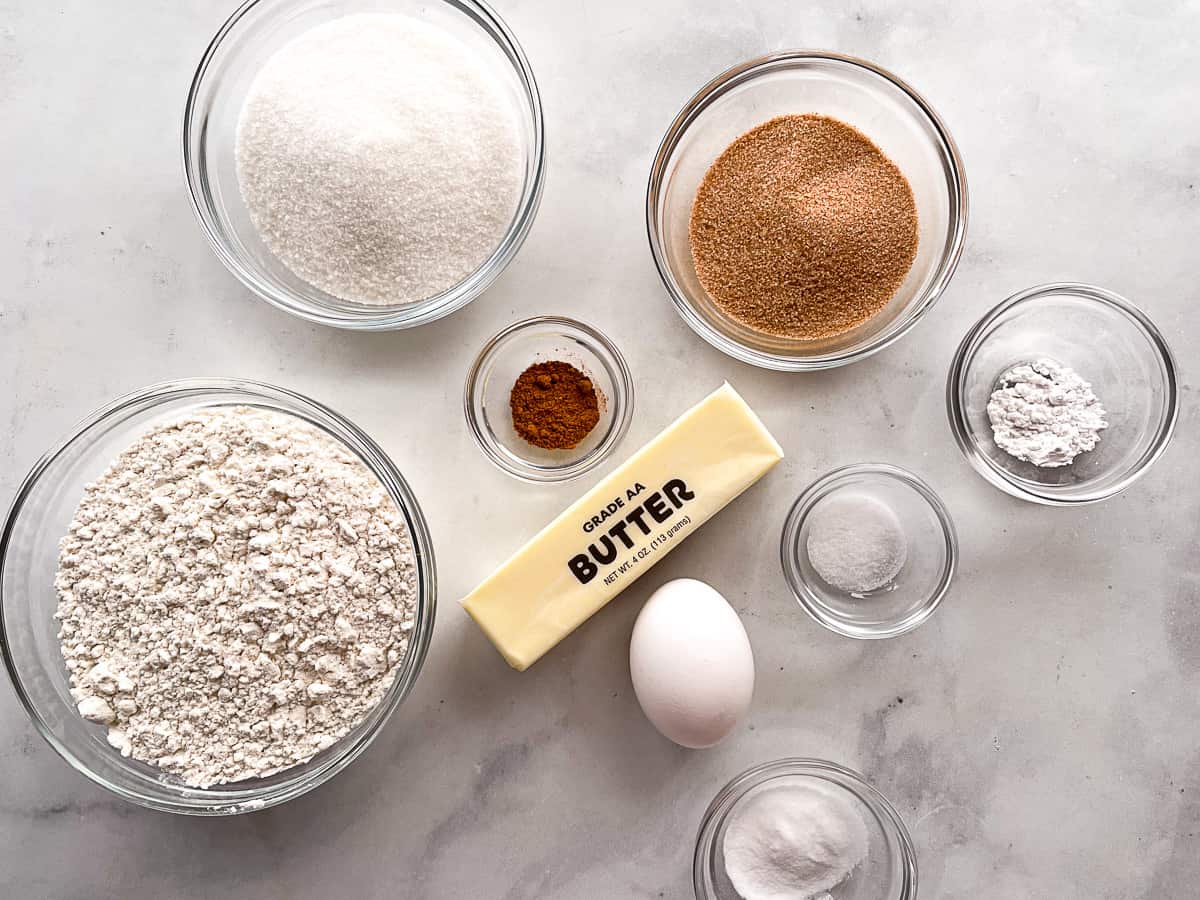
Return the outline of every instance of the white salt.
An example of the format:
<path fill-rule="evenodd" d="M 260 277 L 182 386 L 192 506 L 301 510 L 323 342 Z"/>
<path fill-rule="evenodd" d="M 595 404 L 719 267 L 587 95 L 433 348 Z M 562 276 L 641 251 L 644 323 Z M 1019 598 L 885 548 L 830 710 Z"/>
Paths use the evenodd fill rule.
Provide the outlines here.
<path fill-rule="evenodd" d="M 844 592 L 855 594 L 876 590 L 890 583 L 899 573 L 907 560 L 907 540 L 900 521 L 893 510 L 884 502 L 868 494 L 847 492 L 835 494 L 821 502 L 811 513 L 807 543 L 808 558 L 816 572 L 826 583 Z"/>
<path fill-rule="evenodd" d="M 407 16 L 386 13 L 349 15 L 306 31 L 274 54 L 254 79 L 241 112 L 236 149 L 238 180 L 252 220 L 268 248 L 300 278 L 343 300 L 376 305 L 404 304 L 442 293 L 473 273 L 493 252 L 510 224 L 520 196 L 525 168 L 516 109 L 499 76 L 477 52 L 441 29 Z"/>

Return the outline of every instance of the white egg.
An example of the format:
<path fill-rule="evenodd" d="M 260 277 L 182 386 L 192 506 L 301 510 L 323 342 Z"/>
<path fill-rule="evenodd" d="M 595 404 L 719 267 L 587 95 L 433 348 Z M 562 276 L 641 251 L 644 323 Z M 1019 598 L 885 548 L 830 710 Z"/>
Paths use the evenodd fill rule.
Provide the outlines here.
<path fill-rule="evenodd" d="M 710 747 L 722 740 L 745 714 L 752 699 L 754 683 L 754 661 L 748 637 L 737 614 L 720 593 L 702 581 L 678 578 L 663 585 L 652 594 L 640 613 L 634 627 L 630 647 L 630 666 L 633 688 L 646 717 L 667 738 L 689 749 Z"/>

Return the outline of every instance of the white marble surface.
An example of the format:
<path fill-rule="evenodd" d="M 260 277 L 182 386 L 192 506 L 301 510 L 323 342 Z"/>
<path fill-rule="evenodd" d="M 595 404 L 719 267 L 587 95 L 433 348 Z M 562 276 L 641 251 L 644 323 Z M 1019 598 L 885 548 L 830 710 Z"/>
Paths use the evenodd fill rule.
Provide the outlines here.
<path fill-rule="evenodd" d="M 973 474 L 951 442 L 943 407 L 943 375 L 959 337 L 986 307 L 1022 287 L 1055 279 L 1092 280 L 1144 306 L 1174 342 L 1187 376 L 1198 325 L 1195 246 L 1200 205 L 1200 81 L 1195 66 L 1200 3 L 1180 2 L 947 3 L 497 0 L 528 52 L 545 96 L 550 164 L 543 208 L 522 253 L 490 292 L 463 312 L 420 331 L 361 337 L 305 325 L 252 299 L 208 251 L 187 204 L 179 156 L 180 113 L 193 66 L 233 2 L 180 3 L 0 0 L 0 502 L 7 503 L 28 465 L 78 418 L 115 395 L 157 380 L 199 374 L 237 374 L 287 385 L 334 405 L 377 437 L 410 477 L 433 527 L 443 599 L 428 663 L 412 696 L 364 758 L 325 787 L 282 808 L 229 820 L 196 820 L 146 812 L 118 801 L 71 772 L 37 736 L 8 687 L 0 688 L 0 896 L 8 898 L 687 898 L 695 826 L 716 789 L 745 766 L 785 755 L 823 756 L 859 768 L 893 799 L 915 834 L 924 898 L 1177 898 L 1195 896 L 1200 873 L 1198 517 L 1191 387 L 1175 442 L 1150 475 L 1121 497 L 1086 510 L 1047 510 L 1006 498 Z M 647 167 L 664 127 L 699 84 L 735 61 L 791 45 L 832 48 L 873 59 L 912 81 L 945 117 L 965 156 L 973 203 L 965 257 L 936 310 L 897 346 L 853 368 L 797 378 L 734 364 L 692 335 L 670 308 L 646 249 L 642 208 Z M 584 486 L 527 488 L 496 472 L 469 441 L 458 400 L 466 363 L 487 336 L 515 318 L 538 313 L 576 314 L 604 327 L 626 352 L 640 387 L 627 453 L 726 377 L 755 405 L 790 454 L 785 464 L 528 673 L 510 672 L 455 601 Z M 955 589 L 934 619 L 911 636 L 872 645 L 839 638 L 810 623 L 786 594 L 775 551 L 785 509 L 803 485 L 830 466 L 872 458 L 914 468 L 940 491 L 958 520 L 964 560 Z M 717 750 L 688 753 L 665 742 L 643 719 L 629 686 L 626 643 L 641 601 L 666 578 L 703 577 L 725 593 L 741 613 L 758 656 L 759 684 L 748 723 Z"/>

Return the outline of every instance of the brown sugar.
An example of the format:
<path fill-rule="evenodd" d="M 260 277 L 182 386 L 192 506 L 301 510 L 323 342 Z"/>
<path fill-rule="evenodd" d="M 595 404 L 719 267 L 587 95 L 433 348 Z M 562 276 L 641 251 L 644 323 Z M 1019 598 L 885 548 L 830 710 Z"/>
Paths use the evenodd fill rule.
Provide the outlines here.
<path fill-rule="evenodd" d="M 699 280 L 715 303 L 728 315 L 750 328 L 775 336 L 805 340 L 827 339 L 853 329 L 881 311 L 902 284 L 914 260 L 918 242 L 918 219 L 911 186 L 902 172 L 869 138 L 848 124 L 824 115 L 784 115 L 763 123 L 735 140 L 709 168 L 695 196 L 688 234 Z"/>
<path fill-rule="evenodd" d="M 595 386 L 587 375 L 571 364 L 559 360 L 532 364 L 517 378 L 510 395 L 510 406 L 514 428 L 523 439 L 543 449 L 572 449 L 589 434 L 599 421 L 599 399 Z"/>

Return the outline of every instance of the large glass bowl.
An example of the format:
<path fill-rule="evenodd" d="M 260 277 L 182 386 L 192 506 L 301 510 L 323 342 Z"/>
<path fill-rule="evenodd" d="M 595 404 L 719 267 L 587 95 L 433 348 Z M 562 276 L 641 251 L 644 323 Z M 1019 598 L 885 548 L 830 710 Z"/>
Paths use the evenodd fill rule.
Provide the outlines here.
<path fill-rule="evenodd" d="M 714 347 L 741 361 L 769 369 L 799 371 L 830 368 L 860 360 L 899 339 L 928 311 L 949 282 L 962 251 L 967 219 L 967 194 L 962 162 L 950 134 L 927 102 L 902 80 L 869 62 L 827 52 L 791 51 L 764 57 L 738 65 L 711 80 L 687 103 L 667 131 L 651 168 L 646 203 L 647 226 L 652 255 L 671 299 L 685 322 Z M 693 199 L 709 166 L 735 138 L 779 114 L 822 114 L 845 121 L 867 135 L 904 173 L 911 184 L 919 218 L 919 247 L 908 276 L 884 309 L 868 321 L 844 334 L 821 340 L 799 340 L 768 335 L 745 326 L 725 314 L 703 288 L 696 273 L 688 232 Z"/>
<path fill-rule="evenodd" d="M 300 796 L 340 772 L 365 750 L 414 685 L 426 654 L 434 622 L 436 585 L 431 540 L 417 501 L 397 469 L 375 442 L 337 413 L 299 394 L 260 383 L 227 379 L 193 379 L 155 385 L 116 400 L 84 420 L 69 437 L 48 451 L 36 464 L 20 486 L 0 536 L 0 650 L 18 696 L 40 733 L 73 768 L 122 798 L 157 810 L 196 815 L 226 815 L 260 809 Z M 137 436 L 157 422 L 213 405 L 248 405 L 293 415 L 324 431 L 358 457 L 382 483 L 407 523 L 414 546 L 418 575 L 418 609 L 408 651 L 386 696 L 354 730 L 308 762 L 272 776 L 205 788 L 192 788 L 155 767 L 120 755 L 106 740 L 106 728 L 85 721 L 76 711 L 53 617 L 59 600 L 54 585 L 60 539 L 65 536 L 86 484 L 96 479 Z"/>
<path fill-rule="evenodd" d="M 965 336 L 952 362 L 947 383 L 947 407 L 952 432 L 966 459 L 989 483 L 1018 498 L 1047 505 L 1075 505 L 1100 501 L 1123 490 L 1144 474 L 1169 444 L 1179 414 L 1179 391 L 1175 360 L 1162 334 L 1142 311 L 1116 293 L 1084 284 L 1058 283 L 1032 288 L 1007 299 L 988 312 Z M 1107 413 L 1108 427 L 1100 432 L 1099 444 L 1064 467 L 1042 468 L 1009 455 L 995 444 L 986 404 L 1002 375 L 1013 366 L 1046 358 L 1070 367 L 1089 383 Z"/>
<path fill-rule="evenodd" d="M 847 879 L 829 892 L 830 900 L 914 900 L 917 896 L 917 863 L 915 850 L 907 828 L 892 804 L 857 772 L 834 763 L 818 759 L 790 758 L 759 765 L 740 774 L 722 789 L 708 807 L 700 827 L 693 860 L 693 881 L 696 900 L 741 900 L 725 872 L 724 837 L 732 815 L 746 800 L 779 787 L 809 785 L 840 794 L 861 814 L 868 831 L 868 856 Z"/>
<path fill-rule="evenodd" d="M 518 41 L 499 16 L 480 0 L 246 0 L 220 29 L 202 58 L 188 94 L 183 127 L 184 166 L 195 212 L 217 256 L 244 284 L 265 301 L 309 321 L 348 329 L 386 330 L 420 326 L 458 310 L 484 291 L 515 256 L 533 223 L 544 181 L 544 145 L 542 105 L 533 74 Z M 490 256 L 471 275 L 441 293 L 415 302 L 396 305 L 363 304 L 340 299 L 300 278 L 272 253 L 258 234 L 241 195 L 236 169 L 235 138 L 243 101 L 258 71 L 277 50 L 301 33 L 330 20 L 360 12 L 399 13 L 426 21 L 463 41 L 494 68 L 519 121 L 524 160 L 522 192 L 507 229 Z"/>

